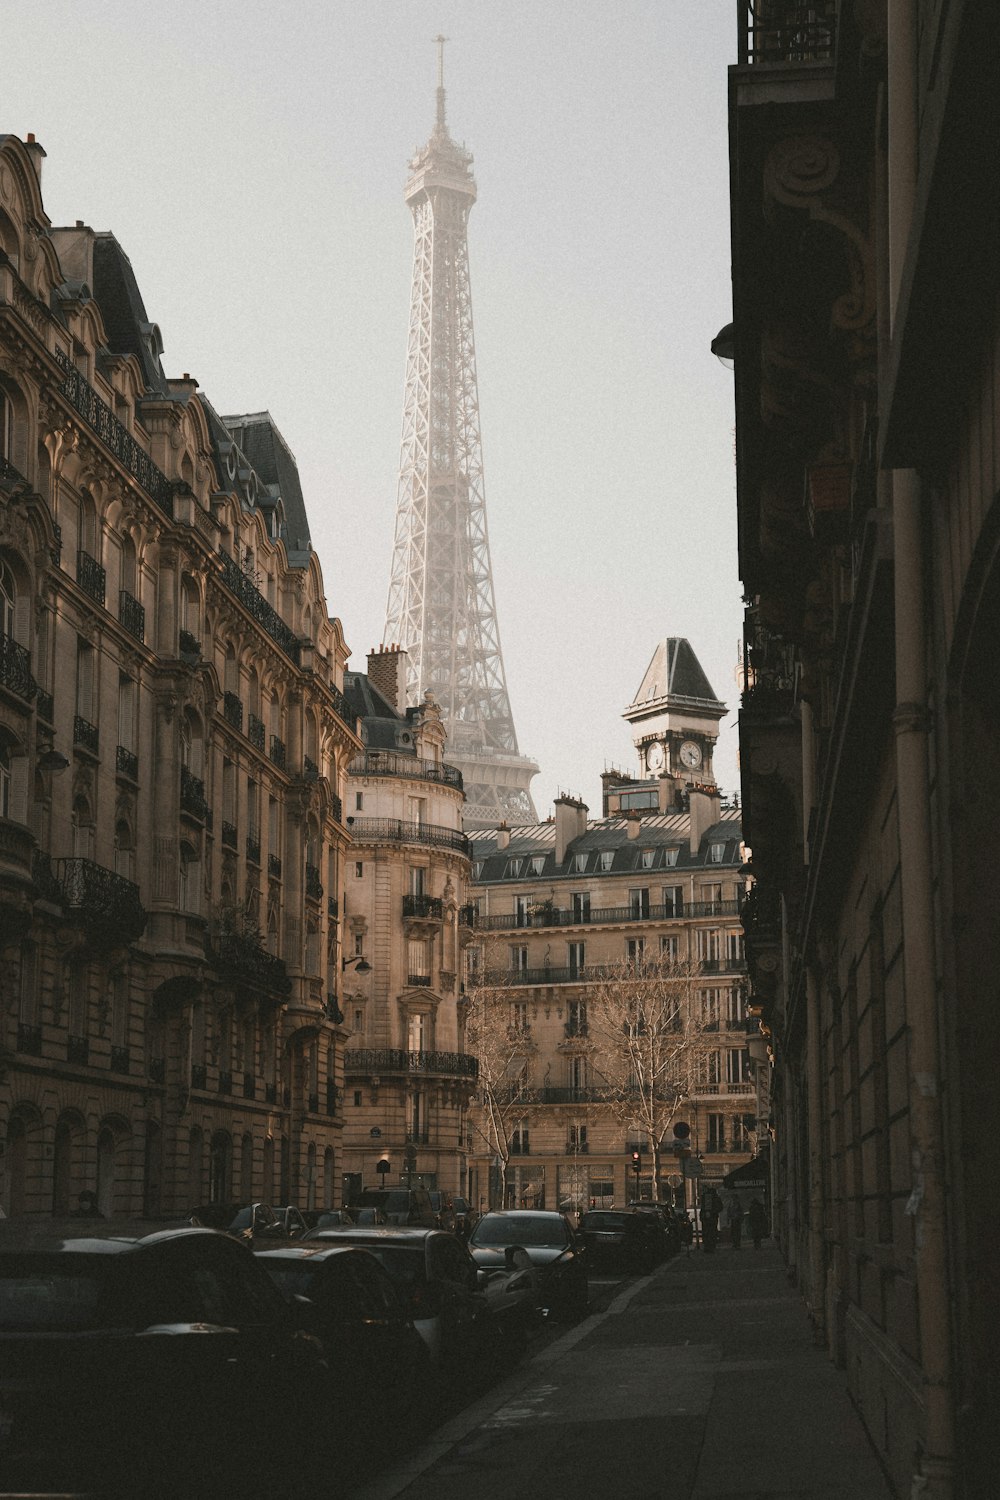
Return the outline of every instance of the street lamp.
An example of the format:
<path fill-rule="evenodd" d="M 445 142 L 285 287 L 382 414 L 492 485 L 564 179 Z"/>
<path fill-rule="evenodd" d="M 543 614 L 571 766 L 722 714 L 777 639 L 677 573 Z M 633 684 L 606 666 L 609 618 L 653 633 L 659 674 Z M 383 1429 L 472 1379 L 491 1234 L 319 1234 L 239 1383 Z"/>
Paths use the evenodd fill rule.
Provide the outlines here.
<path fill-rule="evenodd" d="M 342 972 L 350 967 L 355 967 L 357 973 L 363 973 L 370 972 L 372 967 L 362 955 L 342 958 Z"/>
<path fill-rule="evenodd" d="M 710 346 L 711 351 L 725 368 L 733 370 L 735 366 L 735 330 L 734 325 L 731 321 L 721 329 L 713 339 Z"/>

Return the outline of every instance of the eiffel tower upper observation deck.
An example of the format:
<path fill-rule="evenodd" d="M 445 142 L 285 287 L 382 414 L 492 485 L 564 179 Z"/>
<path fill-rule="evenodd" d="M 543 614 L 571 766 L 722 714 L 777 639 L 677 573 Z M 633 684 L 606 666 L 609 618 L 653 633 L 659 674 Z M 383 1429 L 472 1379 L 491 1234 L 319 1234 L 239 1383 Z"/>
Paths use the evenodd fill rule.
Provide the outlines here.
<path fill-rule="evenodd" d="M 519 753 L 508 695 L 499 637 L 487 531 L 466 227 L 476 194 L 471 155 L 451 139 L 446 125 L 442 38 L 438 38 L 437 118 L 429 142 L 412 158 L 405 194 L 414 218 L 414 256 L 393 561 L 383 643 L 404 645 L 409 655 L 407 694 L 413 704 L 430 691 L 441 707 L 448 733 L 447 759 L 461 768 L 466 785 L 466 826 L 493 826 L 504 820 L 521 824 L 537 821 L 528 787 L 538 765 Z"/>

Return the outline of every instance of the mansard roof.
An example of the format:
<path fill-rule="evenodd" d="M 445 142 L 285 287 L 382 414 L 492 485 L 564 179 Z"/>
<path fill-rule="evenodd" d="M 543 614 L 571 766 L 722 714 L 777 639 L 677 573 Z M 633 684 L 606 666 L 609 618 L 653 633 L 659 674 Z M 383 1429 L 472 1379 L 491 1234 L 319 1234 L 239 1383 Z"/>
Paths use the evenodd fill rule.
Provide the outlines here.
<path fill-rule="evenodd" d="M 140 365 L 146 387 L 162 395 L 167 393 L 167 383 L 161 363 L 162 343 L 158 327 L 149 320 L 130 260 L 112 232 L 96 232 L 93 243 L 93 295 L 99 306 L 104 325 L 108 349 L 115 354 L 134 356 Z"/>
<path fill-rule="evenodd" d="M 282 535 L 289 561 L 294 566 L 305 566 L 312 549 L 304 499 L 295 458 L 270 413 L 265 411 L 249 414 L 221 416 L 223 424 L 256 473 L 260 482 L 273 489 L 282 501 L 284 520 Z"/>
<path fill-rule="evenodd" d="M 690 818 L 688 813 L 672 813 L 643 817 L 638 835 L 630 838 L 628 818 L 612 818 L 589 821 L 585 832 L 569 842 L 562 866 L 555 863 L 555 821 L 509 829 L 509 845 L 503 851 L 497 847 L 497 829 L 468 829 L 473 859 L 482 869 L 476 878 L 478 885 L 509 879 L 591 875 L 611 877 L 641 868 L 645 873 L 700 867 L 719 870 L 741 864 L 742 817 L 738 810 L 719 819 L 704 832 L 697 853 L 689 851 Z M 708 861 L 709 845 L 725 844 L 722 860 Z M 510 870 L 510 860 L 525 859 L 525 866 L 517 876 Z M 598 855 L 612 853 L 610 867 L 602 868 Z M 544 860 L 541 870 L 533 871 L 527 861 L 540 858 Z M 586 869 L 578 870 L 576 856 L 588 856 Z M 642 854 L 654 850 L 653 863 L 643 864 Z M 677 851 L 667 857 L 666 850 Z"/>

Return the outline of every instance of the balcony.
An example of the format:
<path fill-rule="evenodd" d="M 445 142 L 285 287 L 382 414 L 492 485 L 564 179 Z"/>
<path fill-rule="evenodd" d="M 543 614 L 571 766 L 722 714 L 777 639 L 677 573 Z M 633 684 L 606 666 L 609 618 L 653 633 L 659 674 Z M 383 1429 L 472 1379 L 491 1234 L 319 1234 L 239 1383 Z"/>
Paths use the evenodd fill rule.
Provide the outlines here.
<path fill-rule="evenodd" d="M 221 547 L 218 555 L 221 566 L 222 580 L 256 622 L 297 666 L 300 659 L 300 645 L 293 631 L 267 601 L 251 580 Z"/>
<path fill-rule="evenodd" d="M 836 41 L 836 0 L 742 0 L 739 28 L 738 57 L 740 65 L 782 65 L 833 61 Z"/>
<path fill-rule="evenodd" d="M 0 454 L 0 489 L 9 494 L 18 491 L 25 493 L 30 492 L 31 488 L 24 476 L 9 462 L 7 458 Z"/>
<path fill-rule="evenodd" d="M 567 1039 L 586 1039 L 589 1035 L 589 1027 L 587 1021 L 569 1021 L 564 1024 L 564 1034 Z"/>
<path fill-rule="evenodd" d="M 420 895 L 406 894 L 403 898 L 402 914 L 404 919 L 416 919 L 429 918 L 441 920 L 443 916 L 443 904 L 441 899 Z"/>
<path fill-rule="evenodd" d="M 180 775 L 180 808 L 182 812 L 199 821 L 204 821 L 208 810 L 203 781 L 193 775 L 187 767 L 182 765 Z"/>
<path fill-rule="evenodd" d="M 38 688 L 31 673 L 30 656 L 26 648 L 9 636 L 0 634 L 0 684 L 23 700 L 30 702 L 38 695 Z M 39 702 L 39 713 L 41 717 L 41 702 Z"/>
<path fill-rule="evenodd" d="M 205 1064 L 192 1064 L 191 1069 L 190 1080 L 192 1089 L 203 1090 L 206 1088 L 207 1080 L 207 1069 Z"/>
<path fill-rule="evenodd" d="M 737 899 L 700 902 L 602 908 L 585 908 L 581 910 L 548 908 L 479 916 L 475 924 L 479 930 L 493 931 L 585 925 L 616 924 L 712 917 L 734 917 L 739 915 L 740 903 Z"/>
<path fill-rule="evenodd" d="M 282 770 L 286 769 L 286 744 L 277 736 L 272 734 L 270 738 L 268 757 L 275 766 Z"/>
<path fill-rule="evenodd" d="M 323 895 L 323 886 L 321 881 L 319 868 L 313 864 L 307 863 L 305 867 L 305 892 L 307 897 L 313 900 L 320 901 Z"/>
<path fill-rule="evenodd" d="M 347 821 L 355 843 L 394 843 L 415 844 L 449 849 L 471 858 L 471 844 L 469 839 L 459 831 L 442 826 L 382 818 L 355 817 Z"/>
<path fill-rule="evenodd" d="M 263 754 L 265 750 L 266 738 L 266 728 L 263 720 L 254 714 L 250 712 L 247 723 L 247 736 L 253 746 Z"/>
<path fill-rule="evenodd" d="M 50 726 L 54 723 L 54 700 L 52 694 L 39 689 L 36 700 L 36 711 L 39 720 Z"/>
<path fill-rule="evenodd" d="M 126 944 L 138 940 L 146 927 L 147 915 L 141 904 L 139 886 L 85 858 L 67 858 L 55 861 L 55 876 L 64 910 L 80 921 L 95 937 Z"/>
<path fill-rule="evenodd" d="M 256 866 L 260 866 L 261 854 L 261 846 L 259 834 L 252 830 L 246 834 L 245 846 L 245 850 L 247 862 Z"/>
<path fill-rule="evenodd" d="M 119 620 L 125 630 L 140 642 L 144 642 L 145 616 L 145 610 L 141 604 L 132 594 L 125 590 L 121 590 L 119 598 Z"/>
<path fill-rule="evenodd" d="M 55 357 L 65 375 L 59 392 L 83 419 L 117 460 L 167 515 L 172 515 L 173 486 L 71 362 L 61 351 L 55 350 Z"/>
<path fill-rule="evenodd" d="M 354 758 L 347 769 L 350 776 L 371 777 L 385 776 L 426 781 L 463 791 L 463 775 L 457 767 L 408 756 L 389 751 L 369 751 Z"/>
<path fill-rule="evenodd" d="M 139 767 L 138 756 L 124 746 L 118 745 L 116 749 L 116 774 L 134 783 L 138 783 L 138 773 Z"/>
<path fill-rule="evenodd" d="M 745 957 L 727 957 L 717 958 L 702 958 L 698 960 L 699 971 L 703 974 L 717 974 L 740 973 L 746 972 L 747 966 Z"/>
<path fill-rule="evenodd" d="M 130 1071 L 130 1051 L 128 1047 L 122 1046 L 112 1046 L 110 1053 L 110 1070 L 116 1074 L 127 1075 Z"/>
<path fill-rule="evenodd" d="M 73 1064 L 84 1065 L 89 1062 L 89 1040 L 85 1037 L 69 1035 L 67 1039 L 67 1061 Z"/>
<path fill-rule="evenodd" d="M 268 874 L 270 878 L 280 879 L 282 875 L 282 861 L 280 857 L 269 853 L 268 860 Z"/>
<path fill-rule="evenodd" d="M 331 683 L 328 687 L 336 712 L 346 725 L 354 731 L 357 725 L 357 717 L 344 694 L 336 685 Z"/>
<path fill-rule="evenodd" d="M 407 979 L 408 986 L 413 987 L 429 987 L 431 984 L 431 976 L 427 974 L 408 974 Z"/>
<path fill-rule="evenodd" d="M 345 1073 L 352 1076 L 362 1075 L 375 1076 L 386 1074 L 435 1074 L 473 1079 L 478 1078 L 478 1059 L 473 1055 L 462 1053 L 411 1051 L 399 1049 L 380 1050 L 349 1050 L 345 1056 Z"/>
<path fill-rule="evenodd" d="M 106 586 L 106 570 L 87 551 L 79 550 L 78 554 L 77 567 L 77 581 L 81 589 L 93 600 L 103 606 L 105 602 Z"/>
<path fill-rule="evenodd" d="M 44 895 L 44 891 L 35 879 L 37 852 L 33 834 L 28 827 L 12 820 L 0 817 L 0 899 L 8 905 L 21 906 L 27 899 L 30 893 L 29 889 L 34 883 L 40 895 Z"/>
<path fill-rule="evenodd" d="M 331 808 L 331 812 L 335 822 L 339 825 L 343 825 L 343 810 L 341 797 L 335 793 L 331 793 L 330 802 Z"/>
<path fill-rule="evenodd" d="M 222 847 L 235 851 L 238 846 L 238 831 L 236 825 L 227 821 L 223 820 L 221 824 L 221 839 Z"/>
<path fill-rule="evenodd" d="M 17 1051 L 24 1054 L 34 1056 L 40 1056 L 42 1052 L 42 1031 L 41 1026 L 20 1022 L 18 1026 L 17 1037 Z"/>
<path fill-rule="evenodd" d="M 99 754 L 99 732 L 96 726 L 77 714 L 74 718 L 73 742 L 75 747 L 83 748 L 95 756 Z"/>
<path fill-rule="evenodd" d="M 283 996 L 289 992 L 291 985 L 283 960 L 266 950 L 256 936 L 238 933 L 223 933 L 208 942 L 206 952 L 210 964 L 233 981 Z"/>
<path fill-rule="evenodd" d="M 328 915 L 330 919 L 336 921 L 339 917 L 339 903 L 337 897 L 329 896 L 327 905 Z"/>
<path fill-rule="evenodd" d="M 479 924 L 478 908 L 475 904 L 469 903 L 459 908 L 458 917 L 459 925 L 472 929 L 477 928 Z"/>
<path fill-rule="evenodd" d="M 238 696 L 232 692 L 226 691 L 224 695 L 223 706 L 223 717 L 230 726 L 242 732 L 243 722 L 243 705 Z"/>
<path fill-rule="evenodd" d="M 191 665 L 201 660 L 201 642 L 190 632 L 181 628 L 179 632 L 179 654 L 182 659 L 188 661 Z"/>
<path fill-rule="evenodd" d="M 163 1084 L 165 1080 L 166 1070 L 165 1059 L 161 1057 L 157 1057 L 149 1059 L 147 1070 L 147 1075 L 150 1081 L 156 1084 Z"/>
<path fill-rule="evenodd" d="M 319 767 L 309 756 L 303 756 L 303 770 L 302 775 L 304 780 L 311 781 L 316 781 L 319 777 Z"/>

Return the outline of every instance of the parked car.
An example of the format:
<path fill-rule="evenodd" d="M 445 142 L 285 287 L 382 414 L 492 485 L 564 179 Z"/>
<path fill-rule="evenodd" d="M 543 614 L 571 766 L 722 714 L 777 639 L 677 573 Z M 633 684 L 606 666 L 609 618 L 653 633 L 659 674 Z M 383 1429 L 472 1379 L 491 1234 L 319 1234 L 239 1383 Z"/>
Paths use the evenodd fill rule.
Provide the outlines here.
<path fill-rule="evenodd" d="M 648 1273 L 664 1258 L 666 1242 L 665 1232 L 662 1222 L 654 1222 L 652 1215 L 629 1210 L 592 1210 L 583 1214 L 578 1232 L 586 1244 L 591 1265 Z"/>
<path fill-rule="evenodd" d="M 480 1216 L 478 1212 L 473 1209 L 468 1199 L 457 1196 L 452 1199 L 456 1222 L 455 1227 L 456 1231 L 463 1239 L 467 1239 Z"/>
<path fill-rule="evenodd" d="M 330 1407 L 336 1440 L 341 1447 L 369 1442 L 373 1421 L 377 1418 L 383 1429 L 398 1433 L 422 1411 L 426 1395 L 430 1355 L 391 1276 L 369 1251 L 356 1245 L 319 1243 L 257 1252 L 255 1258 L 271 1278 L 300 1325 L 320 1339 L 327 1357 Z"/>
<path fill-rule="evenodd" d="M 196 1226 L 221 1230 L 255 1249 L 300 1239 L 307 1231 L 306 1222 L 298 1209 L 290 1206 L 276 1208 L 264 1203 L 246 1204 L 211 1204 L 198 1207 L 191 1211 L 190 1222 Z"/>
<path fill-rule="evenodd" d="M 400 1188 L 364 1188 L 349 1207 L 356 1209 L 372 1208 L 381 1210 L 388 1225 L 439 1228 L 429 1193 L 424 1189 Z"/>
<path fill-rule="evenodd" d="M 89 1493 L 119 1497 L 263 1493 L 284 1495 L 285 1453 L 300 1451 L 321 1432 L 325 1411 L 313 1394 L 326 1368 L 317 1339 L 295 1328 L 275 1287 L 247 1249 L 223 1233 L 190 1227 L 145 1233 L 145 1226 L 9 1219 L 0 1223 L 0 1467 L 4 1492 Z"/>
<path fill-rule="evenodd" d="M 486 1278 L 484 1289 L 488 1305 L 495 1318 L 504 1345 L 510 1353 L 521 1353 L 529 1336 L 540 1324 L 543 1316 L 542 1295 L 538 1272 L 526 1250 L 519 1246 L 509 1246 L 504 1250 L 504 1266 L 480 1266 L 480 1274 Z"/>
<path fill-rule="evenodd" d="M 445 1377 L 476 1371 L 498 1351 L 499 1333 L 485 1297 L 486 1277 L 481 1277 L 468 1249 L 453 1235 L 442 1230 L 392 1226 L 384 1228 L 362 1228 L 310 1232 L 306 1244 L 341 1243 L 363 1246 L 382 1264 L 405 1301 L 416 1328 L 428 1348 L 434 1370 Z"/>
<path fill-rule="evenodd" d="M 469 1239 L 469 1249 L 478 1265 L 488 1270 L 504 1264 L 504 1251 L 511 1246 L 520 1246 L 526 1251 L 538 1273 L 542 1305 L 557 1316 L 575 1317 L 586 1313 L 589 1298 L 586 1245 L 575 1234 L 567 1218 L 562 1213 L 539 1210 L 517 1210 L 488 1212 L 477 1223 Z"/>

